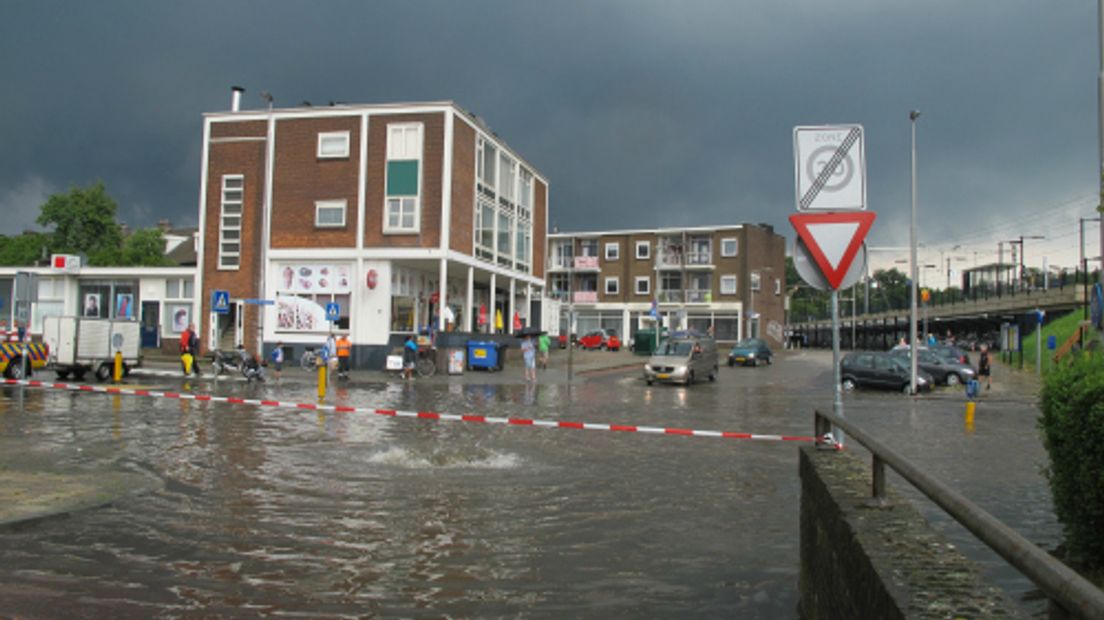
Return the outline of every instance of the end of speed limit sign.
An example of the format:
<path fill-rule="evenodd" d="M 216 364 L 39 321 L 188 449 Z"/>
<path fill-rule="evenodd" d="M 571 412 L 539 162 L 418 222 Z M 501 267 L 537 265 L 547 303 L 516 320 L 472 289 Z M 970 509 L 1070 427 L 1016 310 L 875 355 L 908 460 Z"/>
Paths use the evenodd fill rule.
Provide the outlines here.
<path fill-rule="evenodd" d="M 795 178 L 796 207 L 798 211 L 849 211 L 866 209 L 865 151 L 862 125 L 836 125 L 832 126 L 798 126 L 794 128 Z"/>

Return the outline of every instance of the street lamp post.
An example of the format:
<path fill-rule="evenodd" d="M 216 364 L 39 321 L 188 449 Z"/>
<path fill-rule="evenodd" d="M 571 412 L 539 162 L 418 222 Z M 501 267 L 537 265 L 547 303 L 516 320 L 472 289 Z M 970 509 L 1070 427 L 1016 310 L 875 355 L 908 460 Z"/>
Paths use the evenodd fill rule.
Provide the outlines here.
<path fill-rule="evenodd" d="M 1094 218 L 1080 218 L 1079 222 L 1080 242 L 1080 257 L 1081 267 L 1084 274 L 1084 292 L 1083 315 L 1083 320 L 1088 320 L 1089 316 L 1089 289 L 1088 282 L 1089 278 L 1088 267 L 1088 261 L 1085 252 L 1085 247 L 1084 228 L 1085 222 L 1101 222 L 1101 217 Z M 1100 271 L 1104 274 L 1104 267 Z M 1104 230 L 1104 226 L 1101 226 L 1102 230 Z"/>
<path fill-rule="evenodd" d="M 915 395 L 917 391 L 917 358 L 918 354 L 917 341 L 917 215 L 917 162 L 916 139 L 916 122 L 920 115 L 919 110 L 912 110 L 909 114 L 911 125 L 911 211 L 910 234 L 910 340 L 910 392 Z"/>

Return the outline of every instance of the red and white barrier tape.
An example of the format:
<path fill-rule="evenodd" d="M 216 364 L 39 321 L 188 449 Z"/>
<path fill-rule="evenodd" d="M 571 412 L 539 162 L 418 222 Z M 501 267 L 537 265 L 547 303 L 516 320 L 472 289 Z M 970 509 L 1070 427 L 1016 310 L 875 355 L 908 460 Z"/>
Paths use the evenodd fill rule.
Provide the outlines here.
<path fill-rule="evenodd" d="M 98 386 L 82 384 L 55 383 L 32 380 L 3 379 L 5 385 L 21 385 L 29 387 L 112 394 L 142 396 L 206 402 L 219 402 L 266 407 L 350 413 L 365 413 L 384 416 L 446 421 L 587 430 L 735 439 L 790 442 L 822 442 L 816 437 L 748 433 L 612 424 L 587 423 L 463 414 L 454 414 L 420 411 L 409 411 L 301 403 L 211 395 Z"/>

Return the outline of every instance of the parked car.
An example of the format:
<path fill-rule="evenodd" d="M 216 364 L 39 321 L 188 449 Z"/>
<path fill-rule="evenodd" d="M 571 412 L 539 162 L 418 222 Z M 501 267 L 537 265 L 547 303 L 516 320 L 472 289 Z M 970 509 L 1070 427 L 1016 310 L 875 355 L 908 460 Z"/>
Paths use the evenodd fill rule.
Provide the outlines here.
<path fill-rule="evenodd" d="M 853 352 L 846 355 L 841 362 L 841 382 L 844 389 L 851 390 L 857 387 L 865 387 L 900 390 L 907 393 L 911 391 L 910 369 L 907 363 L 898 355 L 885 352 Z M 917 390 L 922 391 L 931 391 L 934 381 L 933 376 L 919 369 L 917 375 Z"/>
<path fill-rule="evenodd" d="M 953 386 L 964 383 L 975 378 L 976 373 L 972 366 L 957 361 L 957 357 L 944 357 L 940 355 L 933 349 L 919 348 L 918 352 L 917 367 L 930 374 L 937 384 Z M 906 349 L 899 349 L 890 353 L 902 360 L 907 367 L 910 363 L 910 351 Z"/>
<path fill-rule="evenodd" d="M 718 374 L 718 354 L 715 340 L 707 336 L 673 335 L 670 339 L 663 341 L 644 366 L 644 378 L 649 386 L 656 381 L 679 383 L 686 385 L 692 384 L 701 377 L 706 377 L 711 381 L 715 381 Z"/>
<path fill-rule="evenodd" d="M 621 341 L 616 331 L 612 329 L 606 329 L 606 349 L 609 351 L 619 351 L 621 347 Z"/>
<path fill-rule="evenodd" d="M 954 361 L 959 364 L 970 365 L 970 360 L 969 355 L 962 349 L 954 345 L 937 345 L 930 347 L 931 351 L 939 357 Z"/>
<path fill-rule="evenodd" d="M 737 365 L 758 366 L 761 364 L 771 364 L 773 355 L 771 350 L 764 340 L 757 338 L 749 338 L 737 342 L 730 351 L 728 355 L 728 365 L 731 367 Z"/>
<path fill-rule="evenodd" d="M 594 330 L 586 334 L 578 339 L 578 343 L 583 349 L 592 350 L 606 349 L 607 344 L 607 335 L 605 331 L 601 330 Z"/>

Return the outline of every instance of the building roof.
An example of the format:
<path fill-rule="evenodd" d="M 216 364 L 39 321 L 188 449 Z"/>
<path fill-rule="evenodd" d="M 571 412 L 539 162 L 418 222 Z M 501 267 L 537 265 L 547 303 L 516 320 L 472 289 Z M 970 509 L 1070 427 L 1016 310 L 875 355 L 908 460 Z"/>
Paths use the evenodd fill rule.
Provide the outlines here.
<path fill-rule="evenodd" d="M 599 231 L 549 233 L 548 238 L 566 238 L 595 237 L 619 235 L 665 234 L 687 232 L 709 232 L 731 230 L 735 231 L 744 228 L 747 224 L 739 224 L 735 225 L 711 226 L 679 227 L 644 229 L 634 229 Z"/>

